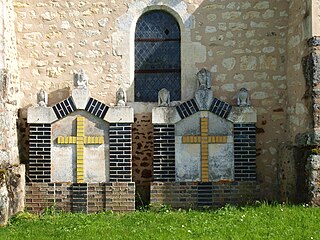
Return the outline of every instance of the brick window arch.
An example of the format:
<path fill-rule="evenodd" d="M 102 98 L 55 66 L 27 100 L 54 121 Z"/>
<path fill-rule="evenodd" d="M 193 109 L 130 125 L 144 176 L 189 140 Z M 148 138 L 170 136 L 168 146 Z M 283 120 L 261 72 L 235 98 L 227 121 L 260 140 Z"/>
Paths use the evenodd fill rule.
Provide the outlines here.
<path fill-rule="evenodd" d="M 158 10 L 147 12 L 140 17 L 137 22 L 135 34 L 135 75 L 134 79 L 135 101 L 142 102 L 157 102 L 157 96 L 160 89 L 165 88 L 170 91 L 171 99 L 173 101 L 181 100 L 181 37 L 179 24 L 173 16 L 167 12 Z"/>

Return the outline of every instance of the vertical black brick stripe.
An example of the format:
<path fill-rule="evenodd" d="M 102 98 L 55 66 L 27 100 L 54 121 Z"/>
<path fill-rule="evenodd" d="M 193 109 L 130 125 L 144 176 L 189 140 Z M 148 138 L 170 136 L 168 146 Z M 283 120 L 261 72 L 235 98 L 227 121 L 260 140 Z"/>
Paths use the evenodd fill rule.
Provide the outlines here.
<path fill-rule="evenodd" d="M 72 196 L 71 194 L 72 202 L 72 212 L 83 212 L 87 213 L 88 207 L 88 184 L 86 183 L 73 183 L 72 186 Z"/>
<path fill-rule="evenodd" d="M 153 172 L 155 181 L 175 181 L 175 126 L 171 124 L 167 125 L 154 125 L 154 161 Z"/>
<path fill-rule="evenodd" d="M 90 98 L 85 108 L 85 110 L 94 115 L 102 119 L 104 118 L 109 108 L 108 106 L 97 100 L 92 98 Z"/>
<path fill-rule="evenodd" d="M 176 108 L 182 120 L 183 119 L 189 117 L 189 116 L 194 114 L 199 111 L 199 108 L 195 100 L 193 99 L 190 100 L 179 105 Z"/>
<path fill-rule="evenodd" d="M 132 128 L 131 124 L 121 123 L 111 123 L 109 128 L 110 148 L 110 182 L 132 182 L 132 172 L 131 168 L 132 154 Z"/>
<path fill-rule="evenodd" d="M 210 107 L 209 111 L 210 111 L 215 114 L 223 118 L 227 118 L 230 113 L 232 109 L 232 106 L 224 102 L 219 100 L 216 98 L 214 98 Z"/>
<path fill-rule="evenodd" d="M 203 207 L 212 207 L 213 205 L 213 189 L 212 182 L 202 182 L 198 183 L 198 194 L 197 199 L 198 203 L 198 207 L 202 208 Z"/>
<path fill-rule="evenodd" d="M 30 129 L 29 152 L 28 173 L 28 177 L 30 181 L 35 182 L 50 182 L 51 178 L 51 124 L 30 124 Z"/>
<path fill-rule="evenodd" d="M 235 179 L 237 181 L 256 181 L 256 128 L 255 124 L 234 124 L 234 157 Z"/>
<path fill-rule="evenodd" d="M 53 105 L 53 109 L 58 119 L 60 119 L 75 111 L 76 109 L 75 105 L 72 99 L 72 97 L 68 97 L 70 98 L 64 100 L 64 101 L 57 103 L 54 107 Z"/>

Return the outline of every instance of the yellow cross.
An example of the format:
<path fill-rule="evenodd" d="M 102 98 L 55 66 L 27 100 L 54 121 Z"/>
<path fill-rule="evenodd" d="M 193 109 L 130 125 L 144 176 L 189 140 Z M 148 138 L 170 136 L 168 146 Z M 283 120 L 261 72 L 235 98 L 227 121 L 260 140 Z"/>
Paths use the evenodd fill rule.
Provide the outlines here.
<path fill-rule="evenodd" d="M 208 162 L 209 150 L 209 144 L 218 143 L 227 143 L 227 136 L 209 136 L 209 132 L 208 119 L 207 117 L 203 117 L 200 121 L 200 136 L 182 136 L 182 143 L 185 144 L 199 144 L 200 142 L 201 152 L 201 181 L 204 182 L 208 182 L 209 180 L 209 166 Z"/>
<path fill-rule="evenodd" d="M 103 136 L 84 136 L 84 117 L 77 116 L 77 129 L 76 136 L 58 136 L 57 143 L 60 144 L 75 144 L 76 146 L 76 179 L 77 183 L 83 183 L 84 181 L 84 145 L 90 144 L 101 145 L 99 144 L 104 144 L 104 140 Z"/>

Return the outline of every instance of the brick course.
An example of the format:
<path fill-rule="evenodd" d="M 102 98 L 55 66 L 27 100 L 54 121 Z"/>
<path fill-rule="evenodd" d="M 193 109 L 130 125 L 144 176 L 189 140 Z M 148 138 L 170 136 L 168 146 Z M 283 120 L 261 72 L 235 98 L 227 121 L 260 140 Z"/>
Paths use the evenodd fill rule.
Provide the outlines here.
<path fill-rule="evenodd" d="M 109 131 L 110 143 L 110 182 L 132 182 L 132 166 L 131 162 L 132 156 L 132 125 L 124 123 L 111 123 Z"/>
<path fill-rule="evenodd" d="M 199 108 L 195 99 L 191 99 L 191 100 L 184 102 L 176 107 L 177 111 L 181 118 L 182 119 L 186 118 L 194 114 L 199 111 Z"/>
<path fill-rule="evenodd" d="M 255 124 L 234 124 L 234 157 L 235 179 L 237 181 L 256 181 L 256 128 Z"/>
<path fill-rule="evenodd" d="M 108 106 L 101 102 L 95 99 L 91 98 L 90 98 L 85 108 L 85 110 L 94 115 L 102 119 L 104 118 L 109 108 Z"/>
<path fill-rule="evenodd" d="M 51 124 L 30 124 L 29 156 L 28 171 L 28 180 L 35 182 L 50 182 L 51 178 Z"/>
<path fill-rule="evenodd" d="M 239 182 L 236 181 L 232 182 L 210 182 L 206 183 L 192 182 L 153 182 L 151 186 L 151 203 L 154 205 L 159 205 L 163 204 L 172 206 L 174 208 L 183 208 L 185 209 L 190 208 L 213 207 L 220 207 L 226 204 L 244 204 L 252 202 L 259 199 L 260 195 L 260 191 L 259 184 L 255 181 Z"/>
<path fill-rule="evenodd" d="M 53 106 L 53 109 L 58 119 L 62 118 L 66 116 L 75 111 L 76 111 L 76 107 L 72 99 L 72 97 L 70 97 L 60 102 Z"/>
<path fill-rule="evenodd" d="M 156 124 L 158 125 L 154 125 L 154 157 L 153 172 L 155 181 L 175 181 L 175 126 L 171 124 L 166 125 L 162 125 Z"/>
<path fill-rule="evenodd" d="M 79 212 L 79 211 L 91 213 L 107 210 L 110 210 L 118 212 L 122 212 L 133 211 L 135 208 L 135 185 L 133 182 L 123 183 L 84 183 L 80 184 L 70 183 L 28 183 L 26 186 L 26 209 L 32 213 L 40 213 L 47 208 L 55 206 L 59 210 L 66 211 Z"/>

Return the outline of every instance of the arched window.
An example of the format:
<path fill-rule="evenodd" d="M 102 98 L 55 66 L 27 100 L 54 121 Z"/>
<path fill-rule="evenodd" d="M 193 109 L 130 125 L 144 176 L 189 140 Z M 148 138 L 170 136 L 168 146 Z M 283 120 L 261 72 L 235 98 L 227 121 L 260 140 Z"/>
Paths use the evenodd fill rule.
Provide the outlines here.
<path fill-rule="evenodd" d="M 145 13 L 139 19 L 136 26 L 135 37 L 135 101 L 146 102 L 157 102 L 158 91 L 164 88 L 170 91 L 171 100 L 175 101 L 181 99 L 181 73 L 180 42 L 181 42 L 179 25 L 172 15 L 164 11 L 160 11 L 156 10 Z"/>

